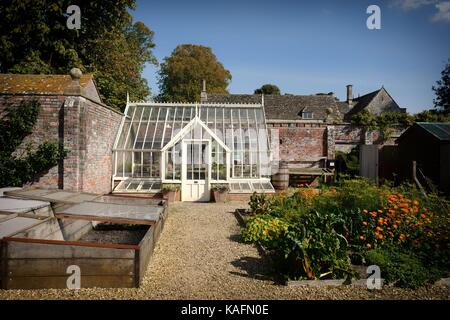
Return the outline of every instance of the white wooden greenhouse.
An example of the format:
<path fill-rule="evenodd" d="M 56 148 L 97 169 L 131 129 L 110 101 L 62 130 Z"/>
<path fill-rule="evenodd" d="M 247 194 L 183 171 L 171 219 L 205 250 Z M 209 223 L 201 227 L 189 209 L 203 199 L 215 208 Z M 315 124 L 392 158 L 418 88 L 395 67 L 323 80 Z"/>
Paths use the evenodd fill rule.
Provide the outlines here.
<path fill-rule="evenodd" d="M 274 192 L 270 180 L 270 146 L 263 104 L 174 103 L 137 102 L 128 102 L 113 149 L 114 170 L 113 175 L 114 192 L 145 193 L 159 192 L 164 183 L 180 184 L 182 201 L 209 201 L 211 186 L 215 184 L 228 184 L 231 193 Z"/>

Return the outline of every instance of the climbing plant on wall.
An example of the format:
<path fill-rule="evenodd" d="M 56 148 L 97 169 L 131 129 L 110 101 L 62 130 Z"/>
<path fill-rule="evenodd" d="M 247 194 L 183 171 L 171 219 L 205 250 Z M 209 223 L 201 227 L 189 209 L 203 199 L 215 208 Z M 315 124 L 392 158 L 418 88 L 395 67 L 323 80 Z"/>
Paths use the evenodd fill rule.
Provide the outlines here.
<path fill-rule="evenodd" d="M 66 156 L 67 152 L 57 141 L 46 141 L 34 148 L 31 144 L 21 145 L 25 137 L 31 133 L 39 115 L 40 103 L 36 100 L 22 101 L 18 104 L 5 104 L 4 112 L 0 116 L 0 187 L 11 186 L 21 186 L 27 183 L 34 181 L 51 168 L 55 166 Z M 14 152 L 19 148 L 24 152 Z"/>
<path fill-rule="evenodd" d="M 373 113 L 365 109 L 360 112 L 354 115 L 351 120 L 352 124 L 353 124 L 365 127 L 371 130 L 379 130 L 381 140 L 385 141 L 389 140 L 396 125 L 407 127 L 414 123 L 414 117 L 407 113 L 397 112 L 387 112 L 377 115 Z"/>

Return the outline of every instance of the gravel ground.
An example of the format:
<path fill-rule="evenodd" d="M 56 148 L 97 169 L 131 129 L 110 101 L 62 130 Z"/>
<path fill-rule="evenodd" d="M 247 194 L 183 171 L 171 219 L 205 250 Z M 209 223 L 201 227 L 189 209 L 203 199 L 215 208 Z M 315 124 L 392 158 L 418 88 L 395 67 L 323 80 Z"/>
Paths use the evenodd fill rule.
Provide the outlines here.
<path fill-rule="evenodd" d="M 169 216 L 141 287 L 137 289 L 82 289 L 77 291 L 65 290 L 18 290 L 10 291 L 0 290 L 0 299 L 182 299 L 444 299 L 448 300 L 450 291 L 447 286 L 429 286 L 415 291 L 393 288 L 371 291 L 361 287 L 288 287 L 274 283 L 269 262 L 260 256 L 254 246 L 241 243 L 239 235 L 239 226 L 233 214 L 234 209 L 245 207 L 245 203 L 231 202 L 226 204 L 180 203 L 171 204 Z"/>

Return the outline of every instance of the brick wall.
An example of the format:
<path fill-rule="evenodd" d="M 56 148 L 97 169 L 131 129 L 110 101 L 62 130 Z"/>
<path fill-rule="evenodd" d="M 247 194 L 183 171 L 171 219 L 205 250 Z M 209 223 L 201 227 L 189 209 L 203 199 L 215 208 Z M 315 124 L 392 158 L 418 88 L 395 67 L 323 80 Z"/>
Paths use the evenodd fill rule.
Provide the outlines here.
<path fill-rule="evenodd" d="M 326 124 L 316 123 L 306 123 L 276 124 L 276 123 L 268 126 L 269 131 L 274 130 L 278 130 L 279 146 L 279 159 L 283 161 L 288 161 L 290 166 L 305 167 L 313 166 L 317 165 L 317 161 L 327 157 L 327 128 Z"/>
<path fill-rule="evenodd" d="M 33 182 L 34 186 L 45 188 L 62 188 L 66 190 L 100 193 L 109 193 L 111 189 L 112 161 L 112 147 L 121 119 L 121 114 L 102 105 L 80 96 L 48 95 L 3 95 L 0 100 L 0 113 L 4 110 L 4 102 L 17 103 L 23 100 L 37 99 L 41 104 L 39 115 L 32 134 L 26 137 L 16 153 L 23 153 L 24 147 L 28 144 L 36 146 L 47 140 L 63 141 L 68 153 L 62 164 L 52 168 L 37 181 Z"/>
<path fill-rule="evenodd" d="M 88 101 L 86 113 L 86 159 L 83 180 L 83 189 L 98 193 L 106 193 L 111 191 L 112 159 L 112 148 L 120 124 L 121 116 L 116 112 L 92 102 Z"/>
<path fill-rule="evenodd" d="M 279 144 L 278 148 L 271 147 L 278 153 L 279 160 L 288 162 L 290 167 L 300 168 L 305 167 L 318 167 L 324 165 L 324 159 L 334 159 L 336 156 L 336 151 L 349 152 L 355 147 L 360 144 L 366 144 L 379 143 L 379 132 L 375 131 L 368 131 L 360 127 L 348 124 L 339 124 L 331 125 L 324 123 L 296 123 L 269 123 L 268 126 L 269 131 L 276 130 L 279 132 L 273 136 L 270 132 L 272 138 L 277 137 Z M 395 139 L 405 128 L 400 128 L 394 131 L 393 138 L 383 144 L 393 144 Z"/>

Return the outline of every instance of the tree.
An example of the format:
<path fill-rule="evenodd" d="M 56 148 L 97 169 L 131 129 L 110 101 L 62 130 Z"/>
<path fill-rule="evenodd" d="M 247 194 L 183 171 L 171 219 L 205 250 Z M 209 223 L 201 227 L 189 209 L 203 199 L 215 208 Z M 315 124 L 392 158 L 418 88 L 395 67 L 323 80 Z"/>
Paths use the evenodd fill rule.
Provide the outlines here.
<path fill-rule="evenodd" d="M 441 73 L 441 79 L 436 82 L 437 86 L 433 86 L 432 88 L 436 95 L 436 98 L 433 100 L 435 108 L 439 109 L 445 113 L 450 113 L 450 57 L 445 67 Z"/>
<path fill-rule="evenodd" d="M 281 93 L 279 87 L 275 85 L 271 84 L 265 84 L 260 88 L 257 89 L 253 92 L 256 94 L 275 95 L 280 95 Z"/>
<path fill-rule="evenodd" d="M 158 98 L 163 101 L 172 102 L 180 101 L 189 102 L 199 101 L 202 87 L 202 80 L 206 80 L 208 93 L 228 93 L 227 87 L 230 82 L 232 77 L 230 72 L 218 61 L 211 48 L 199 45 L 184 44 L 176 47 L 170 56 L 164 58 L 164 62 L 161 64 L 159 74 L 159 81 L 160 94 Z"/>
<path fill-rule="evenodd" d="M 0 23 L 0 73 L 68 74 L 71 68 L 78 67 L 85 73 L 93 73 L 104 102 L 112 107 L 119 108 L 124 106 L 127 90 L 133 99 L 145 99 L 150 93 L 147 83 L 141 76 L 145 62 L 157 63 L 152 53 L 153 43 L 153 32 L 141 22 L 133 23 L 132 18 L 127 10 L 135 8 L 135 0 L 116 0 L 101 2 L 93 0 L 81 0 L 76 2 L 81 12 L 81 29 L 67 29 L 66 22 L 68 15 L 65 10 L 73 2 L 68 0 L 5 0 L 0 3 L 1 16 Z"/>

